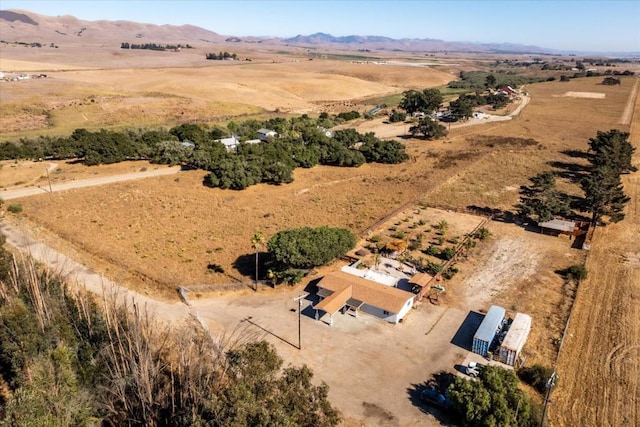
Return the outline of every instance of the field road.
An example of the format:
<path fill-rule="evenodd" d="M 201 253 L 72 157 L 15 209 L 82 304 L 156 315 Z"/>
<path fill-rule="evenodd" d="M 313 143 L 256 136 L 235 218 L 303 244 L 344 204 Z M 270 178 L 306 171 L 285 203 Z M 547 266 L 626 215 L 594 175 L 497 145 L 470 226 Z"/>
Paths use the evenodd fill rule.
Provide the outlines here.
<path fill-rule="evenodd" d="M 50 186 L 45 186 L 27 187 L 14 190 L 0 191 L 0 197 L 4 200 L 16 199 L 50 192 L 54 192 L 87 187 L 96 186 L 157 176 L 161 176 L 175 174 L 181 170 L 179 166 L 165 168 L 148 171 L 123 174 L 93 178 L 79 180 L 71 182 L 59 184 L 54 184 Z"/>

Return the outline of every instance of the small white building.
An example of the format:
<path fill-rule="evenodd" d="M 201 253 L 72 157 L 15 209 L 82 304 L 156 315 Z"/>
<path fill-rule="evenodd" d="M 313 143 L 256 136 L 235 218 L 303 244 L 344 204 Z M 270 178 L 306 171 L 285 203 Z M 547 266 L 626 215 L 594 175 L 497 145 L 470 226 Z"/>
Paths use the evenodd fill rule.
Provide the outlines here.
<path fill-rule="evenodd" d="M 531 316 L 521 313 L 517 313 L 499 349 L 499 355 L 500 361 L 510 366 L 514 366 L 523 347 L 527 340 L 531 327 Z"/>
<path fill-rule="evenodd" d="M 345 271 L 336 271 L 328 274 L 322 278 L 318 284 L 318 290 L 317 295 L 322 299 L 313 307 L 316 311 L 316 319 L 319 319 L 319 311 L 329 314 L 329 324 L 333 323 L 333 316 L 337 311 L 347 312 L 357 317 L 360 311 L 370 314 L 383 319 L 388 322 L 396 324 L 400 322 L 413 306 L 414 294 L 370 279 L 374 277 L 381 280 L 390 281 L 386 274 L 369 270 L 363 270 L 363 275 L 355 275 Z M 394 278 L 394 284 L 399 278 Z"/>
<path fill-rule="evenodd" d="M 276 137 L 277 133 L 274 131 L 269 129 L 263 128 L 262 128 L 257 131 L 258 137 L 261 141 L 265 142 L 269 140 L 269 138 Z"/>
<path fill-rule="evenodd" d="M 234 136 L 232 136 L 228 138 L 223 138 L 219 140 L 218 141 L 222 143 L 225 147 L 227 151 L 232 152 L 230 151 L 235 151 L 240 143 L 240 141 Z"/>

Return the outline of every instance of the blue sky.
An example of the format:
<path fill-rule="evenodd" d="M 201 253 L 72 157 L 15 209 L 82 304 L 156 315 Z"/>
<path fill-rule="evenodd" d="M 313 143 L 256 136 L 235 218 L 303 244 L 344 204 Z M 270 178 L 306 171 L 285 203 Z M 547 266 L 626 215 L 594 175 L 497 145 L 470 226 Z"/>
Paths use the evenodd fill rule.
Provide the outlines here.
<path fill-rule="evenodd" d="M 383 0 L 355 1 L 311 1 L 299 0 L 277 1 L 260 0 L 248 1 L 134 1 L 80 0 L 54 1 L 26 0 L 20 1 L 0 0 L 0 9 L 22 9 L 46 15 L 72 15 L 83 20 L 127 20 L 154 24 L 195 25 L 226 35 L 287 37 L 324 31 L 336 36 L 355 35 L 378 35 L 396 38 L 431 38 L 452 41 L 464 41 L 526 44 L 555 49 L 579 51 L 640 51 L 640 0 L 544 1 L 387 1 Z"/>

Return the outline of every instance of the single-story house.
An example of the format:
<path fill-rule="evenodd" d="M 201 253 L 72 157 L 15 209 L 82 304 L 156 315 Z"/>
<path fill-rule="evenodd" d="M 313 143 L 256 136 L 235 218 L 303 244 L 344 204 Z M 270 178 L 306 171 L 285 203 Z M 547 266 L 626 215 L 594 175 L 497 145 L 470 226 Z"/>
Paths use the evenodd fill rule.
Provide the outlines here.
<path fill-rule="evenodd" d="M 217 140 L 222 143 L 229 152 L 236 151 L 238 147 L 242 142 L 234 135 L 230 137 Z M 245 144 L 251 144 L 262 143 L 263 141 L 259 139 L 252 140 L 248 140 L 243 142 Z"/>
<path fill-rule="evenodd" d="M 388 322 L 398 324 L 413 306 L 414 297 L 412 293 L 371 280 L 377 275 L 388 276 L 383 273 L 365 270 L 360 277 L 345 271 L 336 271 L 328 274 L 322 278 L 318 284 L 318 290 L 317 294 L 321 299 L 314 307 L 318 320 L 320 310 L 330 315 L 329 325 L 333 323 L 333 316 L 337 311 L 348 312 L 357 317 L 360 311 L 382 318 Z"/>
<path fill-rule="evenodd" d="M 261 141 L 265 142 L 269 140 L 269 138 L 278 136 L 277 135 L 275 131 L 264 128 L 262 128 L 257 131 L 258 137 Z"/>
<path fill-rule="evenodd" d="M 234 136 L 230 136 L 232 137 L 224 138 L 220 139 L 219 142 L 221 142 L 225 147 L 227 151 L 235 151 L 240 143 L 240 141 Z"/>

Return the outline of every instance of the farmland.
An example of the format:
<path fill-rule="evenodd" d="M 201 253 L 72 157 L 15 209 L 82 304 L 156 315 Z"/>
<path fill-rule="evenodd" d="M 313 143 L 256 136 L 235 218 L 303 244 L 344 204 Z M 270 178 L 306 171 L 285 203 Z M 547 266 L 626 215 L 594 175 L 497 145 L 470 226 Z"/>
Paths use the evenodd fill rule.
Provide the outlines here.
<path fill-rule="evenodd" d="M 250 237 L 257 230 L 268 236 L 289 227 L 326 225 L 344 227 L 359 234 L 404 204 L 409 210 L 388 219 L 371 234 L 429 232 L 427 239 L 436 239 L 432 226 L 445 219 L 451 226 L 448 238 L 460 238 L 484 218 L 455 212 L 471 207 L 510 211 L 518 200 L 518 189 L 539 171 L 554 170 L 561 177 L 576 160 L 569 153 L 586 150 L 588 140 L 599 130 L 619 129 L 632 132 L 632 140 L 637 147 L 639 134 L 637 115 L 625 118 L 625 109 L 636 80 L 625 76 L 620 86 L 602 86 L 598 77 L 535 84 L 525 87 L 532 100 L 514 120 L 451 129 L 447 137 L 436 141 L 400 138 L 412 159 L 400 165 L 366 164 L 358 168 L 317 167 L 295 170 L 294 183 L 277 186 L 261 184 L 239 191 L 206 188 L 202 184 L 204 171 L 184 171 L 171 175 L 35 196 L 19 200 L 24 213 L 3 218 L 102 274 L 154 299 L 176 301 L 175 287 L 208 284 L 228 293 L 211 304 L 222 310 L 241 311 L 243 305 L 260 306 L 248 296 L 229 302 L 228 298 L 247 292 L 238 282 L 251 277 L 253 260 Z M 553 425 L 631 425 L 638 420 L 639 337 L 638 180 L 638 173 L 625 177 L 625 189 L 631 197 L 625 222 L 598 229 L 590 254 L 572 248 L 570 241 L 532 233 L 510 223 L 490 222 L 491 240 L 480 245 L 450 281 L 438 311 L 425 304 L 407 326 L 437 327 L 437 316 L 450 308 L 455 317 L 444 317 L 442 335 L 448 337 L 467 310 L 480 310 L 492 303 L 531 314 L 535 325 L 528 346 L 528 361 L 554 365 L 558 342 L 575 297 L 569 331 L 556 367 L 561 378 L 548 414 Z M 169 126 L 189 122 L 213 124 L 236 118 L 342 111 L 369 108 L 372 99 L 391 96 L 405 89 L 440 86 L 454 77 L 456 68 L 385 67 L 331 60 L 264 62 L 195 68 L 145 68 L 145 79 L 131 78 L 140 70 L 124 67 L 117 69 L 78 69 L 74 66 L 51 73 L 51 78 L 2 86 L 1 121 L 4 139 L 43 134 L 64 135 L 76 128 Z M 388 411 L 400 426 L 420 420 L 421 413 L 402 418 L 400 414 L 411 410 L 409 403 L 374 402 L 372 415 L 361 392 L 355 399 L 329 372 L 325 378 L 348 417 L 374 422 Z M 54 183 L 161 167 L 141 161 L 94 167 L 59 161 L 49 173 Z M 7 188 L 46 184 L 45 163 L 5 162 L 0 170 L 0 186 Z M 585 260 L 590 275 L 575 291 L 555 271 Z M 353 124 L 359 129 L 397 137 L 405 131 L 378 118 Z M 202 300 L 196 302 L 206 318 L 221 329 L 232 326 Z M 320 370 L 330 371 L 332 366 L 312 355 L 300 356 L 284 350 L 292 360 L 300 358 Z M 392 332 L 373 322 L 365 322 L 381 336 L 364 350 L 372 353 Z M 564 177 L 559 183 L 564 192 L 579 194 L 579 187 Z M 280 291 L 294 294 L 297 290 L 265 291 L 261 297 L 276 304 Z M 447 363 L 434 359 L 433 366 L 443 367 L 463 361 L 449 353 Z M 366 389 L 385 386 L 358 376 L 357 381 Z M 312 328 L 324 342 L 333 338 L 315 323 Z M 265 311 L 261 313 L 274 328 L 280 321 Z M 421 365 L 412 365 L 408 376 L 425 371 Z M 597 361 L 587 372 L 581 366 L 585 359 Z M 380 363 L 400 363 L 397 358 L 381 356 Z M 206 265 L 219 264 L 224 272 L 211 272 Z M 352 368 L 363 370 L 362 360 L 353 358 Z M 394 336 L 410 355 L 408 343 Z M 346 357 L 335 344 L 331 351 Z M 364 328 L 350 323 L 346 330 Z M 414 330 L 411 340 L 421 339 Z"/>

